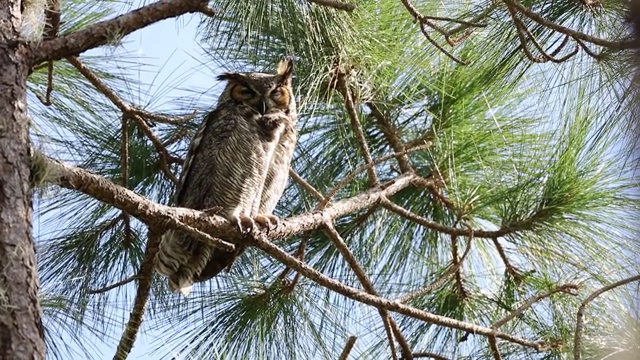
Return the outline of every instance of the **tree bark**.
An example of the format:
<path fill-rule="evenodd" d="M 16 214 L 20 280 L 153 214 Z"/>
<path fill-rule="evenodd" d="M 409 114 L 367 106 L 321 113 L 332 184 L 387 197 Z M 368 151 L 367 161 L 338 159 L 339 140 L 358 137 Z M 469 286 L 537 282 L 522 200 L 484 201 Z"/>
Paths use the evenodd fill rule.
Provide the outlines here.
<path fill-rule="evenodd" d="M 19 0 L 0 0 L 0 360 L 37 360 L 45 358 L 44 332 L 41 319 L 39 299 L 39 284 L 31 225 L 30 164 L 29 120 L 26 107 L 26 83 L 29 66 L 28 46 L 20 40 L 21 17 Z"/>

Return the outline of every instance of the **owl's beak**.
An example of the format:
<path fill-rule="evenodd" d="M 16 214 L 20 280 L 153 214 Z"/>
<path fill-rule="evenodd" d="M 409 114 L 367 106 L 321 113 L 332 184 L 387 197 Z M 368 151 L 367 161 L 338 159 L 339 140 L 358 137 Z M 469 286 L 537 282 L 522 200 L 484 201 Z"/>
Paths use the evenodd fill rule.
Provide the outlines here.
<path fill-rule="evenodd" d="M 266 101 L 262 100 L 261 100 L 258 105 L 258 110 L 263 116 L 266 112 L 267 108 Z"/>

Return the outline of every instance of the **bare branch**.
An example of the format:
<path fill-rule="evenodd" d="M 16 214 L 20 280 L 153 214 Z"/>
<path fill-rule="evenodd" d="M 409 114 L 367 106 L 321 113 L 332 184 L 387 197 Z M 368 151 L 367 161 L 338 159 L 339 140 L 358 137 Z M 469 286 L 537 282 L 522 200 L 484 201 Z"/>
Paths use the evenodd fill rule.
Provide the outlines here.
<path fill-rule="evenodd" d="M 349 12 L 353 11 L 356 7 L 354 4 L 346 3 L 340 1 L 334 0 L 306 0 L 312 3 L 314 3 L 319 5 L 328 7 Z"/>
<path fill-rule="evenodd" d="M 164 144 L 155 134 L 144 119 L 140 115 L 141 112 L 147 115 L 151 114 L 137 109 L 126 102 L 111 89 L 90 69 L 76 57 L 71 56 L 66 58 L 83 76 L 112 102 L 116 106 L 123 112 L 123 116 L 132 118 L 147 137 L 153 144 L 160 156 L 160 164 L 161 169 L 167 178 L 177 185 L 179 181 L 169 168 L 169 159 L 170 155 Z"/>
<path fill-rule="evenodd" d="M 494 336 L 490 336 L 489 335 L 488 340 L 490 346 L 491 352 L 494 358 L 494 360 L 501 360 L 503 359 L 501 353 L 497 344 L 497 340 Z"/>
<path fill-rule="evenodd" d="M 432 353 L 426 352 L 417 352 L 419 353 L 414 353 L 413 356 L 415 358 L 429 358 L 437 360 L 449 360 L 449 359 L 440 355 Z"/>
<path fill-rule="evenodd" d="M 332 204 L 323 210 L 295 216 L 282 221 L 281 226 L 269 233 L 269 237 L 263 232 L 254 232 L 249 236 L 242 236 L 237 228 L 221 217 L 190 209 L 170 207 L 155 203 L 100 176 L 46 157 L 40 154 L 52 177 L 47 180 L 67 188 L 78 190 L 99 200 L 123 210 L 152 227 L 168 228 L 183 223 L 210 234 L 259 248 L 280 262 L 328 289 L 365 304 L 395 312 L 438 325 L 481 335 L 493 335 L 498 338 L 542 351 L 549 349 L 552 346 L 544 342 L 528 340 L 496 330 L 434 314 L 352 288 L 324 275 L 285 251 L 273 243 L 272 239 L 283 238 L 318 228 L 331 220 L 359 210 L 371 207 L 382 199 L 410 186 L 417 176 L 408 174 L 400 176 L 394 180 L 356 196 Z"/>
<path fill-rule="evenodd" d="M 492 240 L 497 251 L 506 268 L 506 272 L 510 275 L 515 279 L 521 279 L 522 275 L 521 271 L 511 264 L 510 260 L 508 258 L 504 249 L 495 236 Z"/>
<path fill-rule="evenodd" d="M 125 279 L 110 285 L 97 289 L 90 289 L 86 290 L 87 294 L 97 294 L 104 293 L 116 288 L 127 284 L 137 279 L 139 275 L 134 275 Z"/>
<path fill-rule="evenodd" d="M 334 187 L 325 197 L 325 198 L 318 208 L 322 209 L 328 205 L 332 198 L 343 188 L 359 174 L 368 169 L 369 167 L 374 166 L 396 157 L 408 154 L 412 152 L 428 149 L 431 145 L 431 143 L 428 143 L 421 145 L 410 148 L 401 153 L 396 153 L 384 156 L 373 161 L 373 163 L 360 166 L 354 170 L 346 176 L 337 184 Z"/>
<path fill-rule="evenodd" d="M 355 336 L 350 336 L 347 341 L 343 350 L 338 360 L 347 360 L 350 353 L 355 344 L 357 337 Z"/>
<path fill-rule="evenodd" d="M 587 305 L 597 298 L 599 296 L 606 292 L 616 288 L 636 281 L 640 281 L 640 275 L 637 275 L 624 279 L 603 287 L 590 294 L 581 304 L 577 313 L 576 327 L 574 337 L 574 360 L 581 360 L 581 350 L 582 336 L 584 324 L 584 315 Z"/>
<path fill-rule="evenodd" d="M 325 232 L 332 241 L 334 245 L 345 259 L 354 272 L 367 293 L 377 296 L 377 293 L 371 281 L 366 273 L 339 233 L 335 228 L 332 223 L 327 223 L 325 227 Z M 380 316 L 382 317 L 388 335 L 393 357 L 396 357 L 395 353 L 394 336 L 402 348 L 403 358 L 410 360 L 412 359 L 412 352 L 407 341 L 402 334 L 397 324 L 386 309 L 379 309 Z"/>
<path fill-rule="evenodd" d="M 295 182 L 301 187 L 311 194 L 315 199 L 321 202 L 325 202 L 325 198 L 321 193 L 305 180 L 296 172 L 291 168 L 289 170 L 289 175 L 293 180 Z"/>
<path fill-rule="evenodd" d="M 385 198 L 386 199 L 381 199 L 382 206 L 389 210 L 418 224 L 436 231 L 451 235 L 481 238 L 487 238 L 491 239 L 504 236 L 515 232 L 515 230 L 507 228 L 501 228 L 494 231 L 490 231 L 478 229 L 465 229 L 447 226 L 420 216 L 396 204 Z"/>
<path fill-rule="evenodd" d="M 383 114 L 378 105 L 372 102 L 369 102 L 365 104 L 371 111 L 388 143 L 391 145 L 395 153 L 401 154 L 406 151 L 406 146 L 401 140 L 398 128 L 390 121 L 388 117 Z M 398 157 L 398 161 L 400 169 L 403 173 L 411 172 L 413 171 L 407 154 L 403 154 Z"/>
<path fill-rule="evenodd" d="M 347 83 L 346 74 L 339 69 L 338 68 L 339 73 L 337 75 L 337 85 L 344 99 L 344 104 L 350 119 L 352 127 L 355 133 L 358 144 L 366 162 L 369 166 L 367 169 L 370 182 L 373 186 L 379 184 L 379 180 L 377 176 L 369 148 L 367 144 L 363 129 L 358 117 L 353 97 L 353 94 Z"/>
<path fill-rule="evenodd" d="M 612 41 L 592 36 L 570 29 L 555 23 L 539 15 L 515 0 L 503 0 L 508 4 L 514 7 L 518 11 L 539 24 L 561 33 L 572 37 L 578 39 L 601 46 L 616 50 L 630 49 L 634 47 L 632 40 L 616 41 Z"/>
<path fill-rule="evenodd" d="M 162 228 L 178 228 L 185 224 L 201 232 L 240 242 L 243 238 L 238 229 L 222 217 L 191 209 L 165 206 L 154 202 L 132 191 L 115 184 L 101 176 L 89 172 L 83 169 L 38 154 L 52 175 L 47 180 L 63 187 L 80 191 L 98 200 L 111 205 L 124 211 L 150 226 L 154 226 Z M 361 194 L 331 204 L 321 211 L 316 211 L 291 217 L 283 221 L 279 227 L 269 232 L 269 237 L 273 239 L 284 238 L 319 228 L 328 221 L 355 212 L 372 207 L 379 202 L 381 198 L 392 195 L 403 189 L 411 186 L 415 176 L 409 174 L 400 176 L 393 180 Z M 212 242 L 211 238 L 205 241 Z"/>
<path fill-rule="evenodd" d="M 151 289 L 151 286 L 156 257 L 162 233 L 153 232 L 150 228 L 146 246 L 145 255 L 143 260 L 137 277 L 138 281 L 138 288 L 136 294 L 132 311 L 128 322 L 122 335 L 113 360 L 126 360 L 132 348 L 140 328 Z"/>
<path fill-rule="evenodd" d="M 162 0 L 132 11 L 109 20 L 99 22 L 66 36 L 31 44 L 31 64 L 37 64 L 43 61 L 56 60 L 70 56 L 75 56 L 85 51 L 108 43 L 115 38 L 125 36 L 135 31 L 162 20 L 179 16 L 188 13 L 209 11 L 206 0 Z"/>
<path fill-rule="evenodd" d="M 574 284 L 567 284 L 558 286 L 551 290 L 543 293 L 537 294 L 525 301 L 522 305 L 491 325 L 492 328 L 499 328 L 508 322 L 516 317 L 521 315 L 529 308 L 536 303 L 557 293 L 561 292 L 566 293 L 572 295 L 578 295 L 574 292 L 578 289 L 578 285 Z"/>

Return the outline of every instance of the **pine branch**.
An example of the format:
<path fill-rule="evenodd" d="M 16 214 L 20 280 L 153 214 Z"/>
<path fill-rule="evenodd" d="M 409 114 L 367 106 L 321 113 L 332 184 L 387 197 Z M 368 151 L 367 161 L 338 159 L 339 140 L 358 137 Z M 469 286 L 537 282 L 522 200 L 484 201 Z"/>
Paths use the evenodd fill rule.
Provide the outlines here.
<path fill-rule="evenodd" d="M 152 228 L 171 228 L 183 223 L 210 234 L 258 248 L 282 263 L 322 286 L 359 302 L 438 325 L 481 335 L 492 336 L 541 351 L 549 349 L 553 346 L 540 341 L 528 340 L 496 330 L 423 311 L 394 301 L 360 291 L 324 275 L 285 251 L 273 243 L 271 239 L 287 237 L 317 228 L 341 216 L 372 206 L 384 198 L 410 186 L 417 177 L 413 175 L 402 175 L 394 180 L 361 194 L 332 204 L 322 211 L 317 211 L 296 216 L 283 220 L 281 226 L 269 233 L 269 237 L 263 232 L 254 232 L 249 236 L 242 236 L 237 229 L 221 217 L 209 215 L 199 211 L 183 208 L 175 208 L 155 203 L 102 177 L 81 169 L 40 155 L 51 176 L 46 180 L 70 189 L 78 190 L 101 201 L 117 207 L 144 222 Z M 211 240 L 204 240 L 212 244 Z"/>
<path fill-rule="evenodd" d="M 587 305 L 604 293 L 616 288 L 636 281 L 640 281 L 640 275 L 637 275 L 624 279 L 603 287 L 595 291 L 586 298 L 581 304 L 576 316 L 576 325 L 574 337 L 574 360 L 581 360 L 582 335 L 584 324 L 584 315 Z"/>
<path fill-rule="evenodd" d="M 325 227 L 325 232 L 332 241 L 334 245 L 345 259 L 355 274 L 367 293 L 374 295 L 378 295 L 371 281 L 366 273 L 339 233 L 335 228 L 332 223 L 327 223 Z M 401 332 L 394 318 L 390 316 L 389 312 L 385 309 L 378 309 L 385 325 L 392 351 L 393 358 L 396 359 L 395 348 L 393 344 L 395 336 L 402 349 L 402 357 L 408 360 L 412 359 L 412 352 L 405 337 Z"/>
<path fill-rule="evenodd" d="M 347 341 L 343 350 L 339 358 L 339 360 L 347 360 L 349 355 L 349 354 L 354 346 L 357 339 L 357 337 L 355 336 L 350 336 Z"/>
<path fill-rule="evenodd" d="M 104 293 L 116 288 L 127 284 L 137 279 L 139 275 L 135 275 L 129 277 L 125 279 L 104 287 L 97 289 L 88 289 L 86 292 L 89 294 L 97 294 Z"/>
<path fill-rule="evenodd" d="M 99 22 L 65 36 L 41 42 L 32 43 L 30 58 L 32 64 L 38 64 L 44 61 L 57 60 L 70 56 L 74 56 L 91 49 L 108 43 L 115 38 L 120 38 L 154 23 L 162 20 L 179 16 L 188 13 L 201 12 L 211 14 L 211 10 L 207 7 L 208 1 L 204 0 L 163 0 L 132 11 L 109 20 Z"/>
<path fill-rule="evenodd" d="M 154 231 L 150 229 L 146 246 L 145 255 L 143 260 L 137 277 L 138 281 L 138 288 L 136 294 L 132 311 L 128 322 L 122 335 L 113 360 L 126 360 L 132 348 L 142 323 L 147 302 L 150 294 L 154 268 L 160 241 L 162 234 Z"/>
<path fill-rule="evenodd" d="M 332 8 L 349 12 L 355 10 L 356 6 L 353 4 L 343 2 L 335 0 L 306 0 L 311 3 L 315 3 L 315 4 Z"/>

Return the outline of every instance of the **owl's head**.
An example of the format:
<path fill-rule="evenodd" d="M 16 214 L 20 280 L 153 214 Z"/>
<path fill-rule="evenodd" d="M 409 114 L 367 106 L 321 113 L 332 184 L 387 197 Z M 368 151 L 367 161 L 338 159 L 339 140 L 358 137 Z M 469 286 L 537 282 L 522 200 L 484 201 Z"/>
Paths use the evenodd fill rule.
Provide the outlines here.
<path fill-rule="evenodd" d="M 283 111 L 289 115 L 294 115 L 295 111 L 295 104 L 292 86 L 293 60 L 289 59 L 284 59 L 279 63 L 276 74 L 262 73 L 226 73 L 218 76 L 218 80 L 226 80 L 228 83 L 220 99 L 223 101 L 229 99 L 237 103 L 249 106 L 262 114 L 266 113 L 270 110 L 278 109 Z"/>

